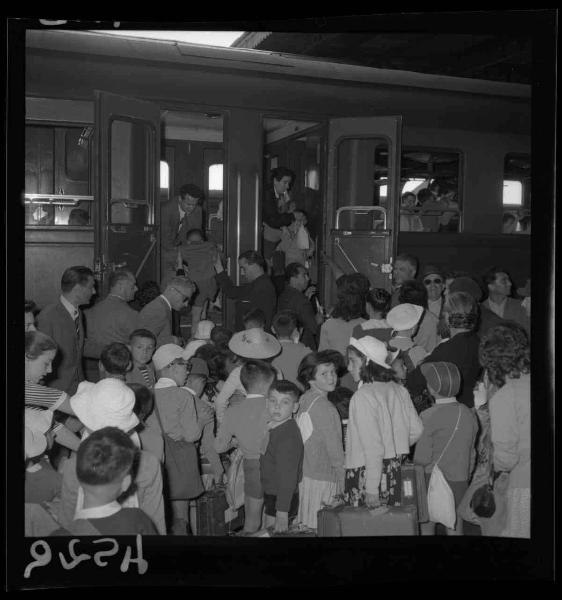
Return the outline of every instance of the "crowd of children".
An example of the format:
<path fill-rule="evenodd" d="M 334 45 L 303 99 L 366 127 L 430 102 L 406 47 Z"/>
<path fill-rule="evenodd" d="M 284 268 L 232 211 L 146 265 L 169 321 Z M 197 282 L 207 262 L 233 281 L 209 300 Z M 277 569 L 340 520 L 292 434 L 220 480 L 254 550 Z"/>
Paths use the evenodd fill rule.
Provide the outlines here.
<path fill-rule="evenodd" d="M 507 520 L 501 534 L 527 536 L 530 498 L 528 425 L 529 407 L 529 344 L 525 330 L 510 321 L 494 327 L 476 343 L 478 373 L 475 392 L 466 388 L 467 370 L 433 349 L 432 354 L 416 340 L 428 308 L 406 301 L 391 307 L 390 293 L 370 288 L 351 275 L 316 352 L 300 342 L 302 327 L 295 312 L 281 309 L 273 318 L 271 332 L 266 331 L 264 312 L 256 308 L 244 317 L 245 329 L 234 333 L 198 316 L 192 339 L 184 347 L 171 343 L 158 344 L 155 335 L 147 329 L 134 329 L 127 344 L 113 342 L 101 351 L 98 383 L 82 381 L 73 396 L 41 385 L 58 351 L 51 339 L 26 323 L 25 493 L 27 535 L 188 534 L 195 531 L 193 510 L 206 490 L 234 483 L 229 465 L 234 452 L 241 454 L 244 497 L 244 518 L 241 535 L 252 535 L 264 527 L 276 531 L 317 531 L 319 510 L 342 503 L 357 507 L 401 506 L 401 469 L 408 459 L 424 467 L 428 484 L 436 464 L 442 470 L 457 508 L 465 503 L 477 472 L 517 472 L 505 495 Z M 473 306 L 463 292 L 453 292 L 443 304 L 451 338 L 474 329 Z M 54 465 L 47 459 L 54 440 L 70 449 L 67 457 Z M 414 372 L 422 378 L 427 405 L 421 405 L 409 383 Z M 482 428 L 488 407 L 492 432 L 483 443 Z M 463 533 L 463 517 L 445 531 L 451 535 Z M 422 535 L 435 533 L 435 521 L 421 525 Z M 188 244 L 184 258 L 194 274 L 194 259 Z M 190 232 L 190 244 L 196 247 L 203 242 L 197 232 Z M 295 216 L 294 236 L 306 226 Z M 204 302 L 213 296 L 201 287 Z M 372 314 L 363 316 L 368 302 Z"/>

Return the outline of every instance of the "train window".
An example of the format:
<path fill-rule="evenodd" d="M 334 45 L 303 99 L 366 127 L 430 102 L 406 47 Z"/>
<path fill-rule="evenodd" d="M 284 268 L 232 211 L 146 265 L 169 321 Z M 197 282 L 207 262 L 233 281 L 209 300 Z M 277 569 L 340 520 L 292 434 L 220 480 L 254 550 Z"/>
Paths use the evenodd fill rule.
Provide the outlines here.
<path fill-rule="evenodd" d="M 513 154 L 507 154 L 504 163 L 504 177 L 502 203 L 504 208 L 502 224 L 502 234 L 529 234 L 531 230 L 531 164 L 529 155 Z"/>
<path fill-rule="evenodd" d="M 209 191 L 223 191 L 223 163 L 216 163 L 208 166 L 208 187 Z"/>
<path fill-rule="evenodd" d="M 459 192 L 461 176 L 460 170 L 461 156 L 459 152 L 426 148 L 403 148 L 401 159 L 401 185 L 400 232 L 460 232 L 462 208 Z"/>
<path fill-rule="evenodd" d="M 110 158 L 111 170 L 110 182 L 111 186 L 111 222 L 115 224 L 146 224 L 148 216 L 148 205 L 150 196 L 149 187 L 149 142 L 150 131 L 146 124 L 116 119 L 111 122 L 111 154 Z"/>

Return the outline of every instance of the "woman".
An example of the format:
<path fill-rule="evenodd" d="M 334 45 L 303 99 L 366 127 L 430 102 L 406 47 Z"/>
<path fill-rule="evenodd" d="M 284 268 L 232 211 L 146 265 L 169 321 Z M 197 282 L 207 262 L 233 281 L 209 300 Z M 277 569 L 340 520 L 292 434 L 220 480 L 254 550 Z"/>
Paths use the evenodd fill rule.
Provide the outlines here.
<path fill-rule="evenodd" d="M 401 499 L 400 480 L 400 465 L 410 451 L 410 447 L 421 437 L 423 426 L 406 389 L 398 383 L 394 372 L 387 363 L 389 353 L 384 343 L 370 335 L 357 340 L 352 337 L 347 351 L 349 363 L 348 369 L 360 387 L 350 400 L 345 457 L 346 474 L 344 497 L 347 505 L 377 507 L 383 502 L 393 505 L 399 504 Z"/>
<path fill-rule="evenodd" d="M 509 482 L 507 490 L 507 524 L 500 537 L 530 538 L 530 501 L 531 497 L 530 482 L 530 350 L 528 338 L 523 328 L 514 323 L 506 323 L 490 329 L 481 342 L 479 349 L 480 361 L 491 383 L 499 388 L 489 401 L 494 470 L 509 473 Z"/>
<path fill-rule="evenodd" d="M 33 330 L 25 333 L 25 407 L 39 410 L 60 411 L 74 416 L 74 412 L 70 406 L 69 397 L 65 392 L 41 385 L 44 377 L 52 371 L 52 364 L 57 352 L 57 345 L 50 337 L 39 331 Z M 80 442 L 77 436 L 61 423 L 56 423 L 52 431 L 56 442 L 73 450 L 77 450 Z"/>
<path fill-rule="evenodd" d="M 448 295 L 444 308 L 445 319 L 451 338 L 439 344 L 423 362 L 450 362 L 456 365 L 461 374 L 461 388 L 456 398 L 471 409 L 474 405 L 473 391 L 481 369 L 478 357 L 479 338 L 476 332 L 476 328 L 478 321 L 478 307 L 473 297 L 463 292 L 456 292 Z M 426 386 L 426 382 L 419 366 L 407 374 L 406 385 L 412 397 L 416 397 L 423 393 Z"/>
<path fill-rule="evenodd" d="M 337 408 L 328 400 L 328 393 L 333 392 L 337 384 L 337 374 L 332 351 L 310 353 L 301 361 L 298 371 L 298 380 L 307 389 L 300 399 L 297 420 L 304 441 L 304 451 L 302 480 L 299 486 L 299 504 L 298 521 L 313 529 L 317 529 L 317 514 L 324 504 L 330 505 L 337 494 L 343 492 L 344 474 L 344 457 L 341 422 Z"/>

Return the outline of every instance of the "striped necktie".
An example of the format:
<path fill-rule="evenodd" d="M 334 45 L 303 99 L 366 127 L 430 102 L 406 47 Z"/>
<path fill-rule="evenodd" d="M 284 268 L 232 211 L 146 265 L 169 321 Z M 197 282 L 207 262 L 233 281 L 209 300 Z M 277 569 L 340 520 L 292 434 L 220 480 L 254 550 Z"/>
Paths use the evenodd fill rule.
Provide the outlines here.
<path fill-rule="evenodd" d="M 79 338 L 80 336 L 80 314 L 81 313 L 77 312 L 74 318 L 75 328 L 76 337 Z"/>

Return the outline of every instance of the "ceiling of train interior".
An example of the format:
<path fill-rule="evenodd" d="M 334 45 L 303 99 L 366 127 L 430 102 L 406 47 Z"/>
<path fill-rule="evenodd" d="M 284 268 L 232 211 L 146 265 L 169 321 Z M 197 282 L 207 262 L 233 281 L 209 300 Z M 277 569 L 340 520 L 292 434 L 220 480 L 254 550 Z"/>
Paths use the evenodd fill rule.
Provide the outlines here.
<path fill-rule="evenodd" d="M 233 43 L 232 47 L 246 48 L 321 58 L 329 61 L 387 69 L 401 70 L 432 74 L 524 84 L 531 84 L 532 53 L 530 36 L 501 34 L 413 33 L 409 32 L 393 33 L 382 33 L 364 32 L 359 33 L 275 32 L 246 32 Z"/>

